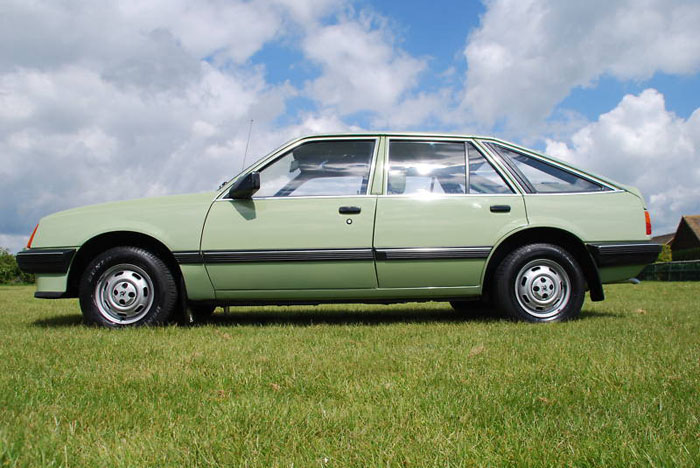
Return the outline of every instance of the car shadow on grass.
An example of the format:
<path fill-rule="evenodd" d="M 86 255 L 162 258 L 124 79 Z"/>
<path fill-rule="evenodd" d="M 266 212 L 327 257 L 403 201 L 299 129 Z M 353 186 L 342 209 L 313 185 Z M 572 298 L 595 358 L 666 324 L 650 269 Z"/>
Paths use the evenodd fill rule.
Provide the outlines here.
<path fill-rule="evenodd" d="M 333 325 L 378 325 L 398 323 L 459 323 L 464 322 L 485 323 L 506 320 L 495 309 L 481 308 L 464 312 L 457 312 L 448 308 L 442 309 L 422 309 L 418 306 L 393 307 L 386 310 L 359 311 L 338 309 L 331 311 L 314 309 L 314 306 L 289 308 L 285 306 L 275 310 L 254 310 L 238 311 L 234 308 L 228 313 L 222 313 L 220 309 L 207 320 L 195 323 L 194 326 L 204 324 L 226 327 L 231 326 L 272 326 L 277 325 L 310 326 L 322 324 Z M 33 325 L 39 327 L 73 327 L 83 325 L 82 315 L 72 314 L 44 318 L 33 321 Z M 580 316 L 581 320 L 604 318 L 619 318 L 623 315 L 613 313 L 588 310 L 583 309 Z"/>
<path fill-rule="evenodd" d="M 34 326 L 41 327 L 70 327 L 82 325 L 83 323 L 82 315 L 78 314 L 70 315 L 63 315 L 44 318 L 36 320 L 33 323 Z"/>
<path fill-rule="evenodd" d="M 384 311 L 350 311 L 336 310 L 331 312 L 325 311 L 315 311 L 311 308 L 303 309 L 272 311 L 231 312 L 227 314 L 218 312 L 203 323 L 219 326 L 237 326 L 244 325 L 265 326 L 280 325 L 309 326 L 321 324 L 338 325 L 378 325 L 398 323 L 484 323 L 501 321 L 509 322 L 504 316 L 494 309 L 482 308 L 465 312 L 457 312 L 448 308 L 443 310 L 427 310 L 408 306 L 404 308 L 394 308 Z M 579 318 L 581 320 L 604 318 L 618 318 L 622 316 L 613 313 L 583 310 Z"/>
<path fill-rule="evenodd" d="M 483 313 L 463 314 L 448 310 L 421 310 L 413 308 L 398 309 L 394 308 L 389 311 L 345 311 L 339 310 L 330 312 L 326 311 L 302 310 L 286 311 L 244 312 L 216 313 L 204 323 L 219 326 L 272 326 L 277 325 L 310 326 L 322 324 L 331 325 L 380 325 L 398 323 L 446 323 L 475 322 L 493 322 L 501 319 L 500 315 Z"/>

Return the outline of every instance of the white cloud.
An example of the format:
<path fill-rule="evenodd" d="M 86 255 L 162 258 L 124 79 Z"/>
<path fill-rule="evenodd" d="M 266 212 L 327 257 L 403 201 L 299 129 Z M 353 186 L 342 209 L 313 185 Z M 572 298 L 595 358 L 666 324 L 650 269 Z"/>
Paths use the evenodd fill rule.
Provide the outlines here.
<path fill-rule="evenodd" d="M 345 115 L 364 110 L 379 112 L 385 112 L 399 102 L 416 83 L 419 75 L 426 67 L 425 61 L 410 56 L 396 46 L 390 32 L 381 21 L 377 24 L 376 18 L 363 17 L 356 20 L 342 20 L 336 24 L 321 26 L 309 32 L 302 45 L 303 50 L 306 56 L 321 67 L 322 75 L 307 85 L 307 94 L 320 101 L 325 106 Z"/>
<path fill-rule="evenodd" d="M 700 69 L 700 4 L 695 0 L 594 0 L 583 2 L 567 2 L 555 0 L 486 0 L 487 10 L 478 29 L 470 35 L 464 52 L 468 63 L 464 103 L 478 119 L 488 124 L 503 119 L 513 128 L 522 129 L 529 128 L 545 119 L 556 105 L 565 98 L 574 87 L 593 85 L 596 79 L 606 74 L 623 80 L 648 78 L 657 72 L 676 74 L 692 74 Z"/>
<path fill-rule="evenodd" d="M 26 245 L 30 236 L 31 232 L 27 232 L 26 235 L 12 235 L 0 234 L 0 248 L 8 249 L 10 253 L 14 254 L 18 252 L 23 249 Z"/>
<path fill-rule="evenodd" d="M 222 54 L 233 60 L 243 60 L 277 34 L 281 12 L 272 11 L 270 17 L 279 19 L 264 21 L 250 15 L 266 13 L 267 2 L 204 2 L 197 8 L 188 2 L 168 2 L 151 11 L 155 3 L 126 3 L 97 5 L 89 3 L 15 2 L 6 4 L 0 36 L 4 43 L 13 43 L 0 54 L 0 173 L 4 179 L 0 191 L 0 234 L 13 237 L 29 230 L 42 215 L 68 207 L 110 200 L 210 189 L 238 170 L 245 145 L 248 120 L 254 116 L 261 134 L 285 110 L 285 98 L 292 93 L 287 85 L 271 86 L 264 81 L 263 69 L 248 65 L 217 67 L 201 59 L 201 55 Z M 210 43 L 197 42 L 204 23 L 210 25 Z M 222 33 L 231 30 L 240 35 L 251 29 L 249 40 Z M 252 144 L 251 152 L 261 149 Z"/>
<path fill-rule="evenodd" d="M 17 245 L 15 236 L 24 236 L 41 216 L 65 208 L 103 201 L 211 189 L 241 169 L 250 119 L 256 120 L 246 163 L 250 163 L 287 139 L 312 132 L 358 130 L 342 121 L 340 114 L 357 110 L 373 111 L 401 103 L 425 64 L 399 49 L 381 17 L 355 13 L 343 0 L 167 0 L 95 3 L 70 0 L 64 2 L 8 0 L 3 6 L 0 41 L 11 46 L 0 50 L 0 174 L 4 179 L 0 191 L 0 233 Z M 321 73 L 306 96 L 319 104 L 320 111 L 305 111 L 281 127 L 276 120 L 285 114 L 288 99 L 303 93 L 289 84 L 269 85 L 264 66 L 251 64 L 251 57 L 269 43 L 277 41 L 299 46 L 305 57 L 320 65 Z"/>
<path fill-rule="evenodd" d="M 659 234 L 674 231 L 681 215 L 700 214 L 700 107 L 686 121 L 665 109 L 664 96 L 654 89 L 648 89 L 638 95 L 626 95 L 615 109 L 599 117 L 598 121 L 588 124 L 573 135 L 570 142 L 548 140 L 546 149 L 548 153 L 641 189 L 649 205 L 654 225 L 654 233 Z"/>

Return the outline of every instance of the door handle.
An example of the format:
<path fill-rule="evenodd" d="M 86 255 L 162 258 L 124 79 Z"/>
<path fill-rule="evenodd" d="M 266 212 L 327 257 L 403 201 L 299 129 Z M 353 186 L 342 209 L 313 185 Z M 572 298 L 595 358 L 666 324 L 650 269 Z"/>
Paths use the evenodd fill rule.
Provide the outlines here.
<path fill-rule="evenodd" d="M 356 206 L 343 206 L 339 208 L 339 213 L 342 214 L 358 214 L 361 212 L 361 208 Z"/>
<path fill-rule="evenodd" d="M 490 211 L 493 213 L 507 213 L 511 211 L 511 207 L 508 205 L 494 205 L 490 206 Z"/>

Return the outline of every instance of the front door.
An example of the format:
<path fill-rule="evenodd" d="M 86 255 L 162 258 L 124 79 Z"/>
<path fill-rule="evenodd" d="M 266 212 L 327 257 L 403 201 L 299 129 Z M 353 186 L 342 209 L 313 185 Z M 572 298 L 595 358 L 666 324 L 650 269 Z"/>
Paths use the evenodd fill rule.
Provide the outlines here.
<path fill-rule="evenodd" d="M 216 291 L 255 290 L 338 289 L 363 289 L 377 287 L 372 248 L 373 228 L 377 196 L 367 195 L 370 181 L 370 169 L 377 145 L 376 139 L 323 139 L 304 142 L 259 168 L 261 185 L 251 200 L 220 199 L 213 203 L 205 224 L 202 240 L 202 249 L 207 270 Z"/>
<path fill-rule="evenodd" d="M 389 140 L 388 171 L 385 194 L 378 198 L 375 232 L 376 268 L 380 288 L 455 287 L 478 287 L 487 257 L 497 240 L 527 223 L 524 201 L 485 158 L 470 141 L 458 140 L 432 141 L 394 138 Z"/>

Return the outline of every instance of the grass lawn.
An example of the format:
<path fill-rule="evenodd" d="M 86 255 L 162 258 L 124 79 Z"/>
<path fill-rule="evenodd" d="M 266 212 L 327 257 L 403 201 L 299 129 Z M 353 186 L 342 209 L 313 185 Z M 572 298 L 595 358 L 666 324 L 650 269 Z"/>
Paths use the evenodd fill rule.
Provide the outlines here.
<path fill-rule="evenodd" d="M 458 315 L 445 303 L 391 305 L 334 305 L 314 307 L 242 308 L 227 316 L 217 312 L 209 325 L 112 331 L 81 326 L 77 300 L 33 300 L 33 286 L 0 287 L 0 466 L 255 466 L 316 467 L 565 465 L 588 466 L 700 466 L 700 283 L 649 283 L 608 286 L 606 302 L 585 304 L 581 319 L 570 323 L 534 325 Z"/>

